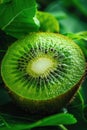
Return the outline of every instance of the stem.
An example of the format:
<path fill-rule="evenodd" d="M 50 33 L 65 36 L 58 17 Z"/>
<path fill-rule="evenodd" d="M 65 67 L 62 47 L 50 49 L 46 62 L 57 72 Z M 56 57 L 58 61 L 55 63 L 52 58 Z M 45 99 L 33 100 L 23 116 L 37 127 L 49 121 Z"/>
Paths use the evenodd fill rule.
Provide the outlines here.
<path fill-rule="evenodd" d="M 63 125 L 58 125 L 61 129 L 62 130 L 69 130 Z"/>

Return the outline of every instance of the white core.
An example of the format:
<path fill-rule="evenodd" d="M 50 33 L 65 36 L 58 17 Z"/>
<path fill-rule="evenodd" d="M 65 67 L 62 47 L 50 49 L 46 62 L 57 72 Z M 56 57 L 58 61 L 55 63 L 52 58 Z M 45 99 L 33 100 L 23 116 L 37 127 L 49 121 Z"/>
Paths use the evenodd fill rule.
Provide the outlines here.
<path fill-rule="evenodd" d="M 31 68 L 34 73 L 39 74 L 44 74 L 47 70 L 53 66 L 53 64 L 52 59 L 46 58 L 39 58 L 39 59 L 33 62 Z"/>

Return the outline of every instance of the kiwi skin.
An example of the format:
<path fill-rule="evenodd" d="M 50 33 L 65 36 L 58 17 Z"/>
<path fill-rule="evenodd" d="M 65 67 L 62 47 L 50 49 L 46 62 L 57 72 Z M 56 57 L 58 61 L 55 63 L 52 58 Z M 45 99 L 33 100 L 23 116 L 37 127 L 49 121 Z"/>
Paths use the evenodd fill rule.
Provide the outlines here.
<path fill-rule="evenodd" d="M 26 112 L 30 114 L 45 116 L 58 113 L 63 108 L 68 106 L 66 105 L 68 105 L 73 101 L 73 97 L 75 96 L 77 92 L 80 87 L 80 86 L 84 80 L 85 76 L 85 72 L 84 74 L 80 80 L 76 85 L 71 88 L 73 89 L 71 89 L 65 93 L 55 98 L 54 98 L 51 100 L 44 101 L 43 99 L 43 101 L 39 101 L 29 100 L 25 98 L 21 97 L 19 97 L 15 92 L 14 94 L 11 90 L 10 92 L 9 90 L 6 86 L 6 88 L 9 92 L 9 94 L 12 98 L 16 105 Z"/>
<path fill-rule="evenodd" d="M 35 100 L 30 100 L 22 96 L 16 95 L 18 94 L 14 92 L 8 89 L 11 89 L 7 87 L 9 86 L 6 87 L 10 92 L 11 95 L 18 105 L 19 106 L 24 109 L 25 109 L 30 112 L 30 113 L 35 114 L 47 115 L 57 113 L 61 108 L 66 106 L 68 104 L 75 94 L 80 86 L 81 82 L 82 83 L 85 73 L 85 69 L 84 72 L 80 80 L 70 89 L 66 92 L 64 93 L 63 94 L 51 99 L 52 100 L 39 100 L 41 101 Z M 69 41 L 71 42 L 71 40 L 66 38 L 67 37 L 65 37 L 61 35 L 60 35 L 62 40 L 62 38 L 64 38 Z M 35 33 L 33 33 L 29 35 L 33 36 L 31 35 Z M 39 36 L 41 33 L 38 33 Z M 50 34 L 52 34 L 51 32 Z M 56 33 L 55 35 L 57 35 Z M 4 81 L 4 78 L 3 79 Z"/>

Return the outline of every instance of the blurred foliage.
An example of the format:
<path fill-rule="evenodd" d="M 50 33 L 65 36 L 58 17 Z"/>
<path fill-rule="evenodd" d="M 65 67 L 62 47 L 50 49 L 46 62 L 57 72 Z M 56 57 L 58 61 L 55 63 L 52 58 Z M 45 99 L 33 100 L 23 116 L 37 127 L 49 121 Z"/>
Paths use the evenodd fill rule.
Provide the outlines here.
<path fill-rule="evenodd" d="M 87 20 L 85 16 L 82 14 L 78 13 L 77 9 L 76 11 L 77 7 L 76 6 L 76 10 L 74 4 L 73 5 L 72 1 L 64 2 L 67 0 L 57 0 L 48 5 L 45 9 L 45 11 L 52 13 L 59 21 L 60 25 L 60 33 L 73 32 L 73 33 L 81 31 L 86 31 L 87 29 L 87 23 L 86 25 Z"/>

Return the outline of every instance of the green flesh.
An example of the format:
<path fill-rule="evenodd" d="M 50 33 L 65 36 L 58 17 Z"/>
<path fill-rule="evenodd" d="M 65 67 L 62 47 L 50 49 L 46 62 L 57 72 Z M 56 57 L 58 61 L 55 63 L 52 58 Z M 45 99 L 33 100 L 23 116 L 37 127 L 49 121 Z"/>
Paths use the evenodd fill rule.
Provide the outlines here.
<path fill-rule="evenodd" d="M 2 69 L 1 67 L 2 72 L 2 76 L 5 83 L 8 88 L 13 92 L 22 97 L 23 97 L 34 100 L 45 100 L 49 99 L 54 98 L 66 92 L 72 88 L 81 78 L 85 71 L 85 60 L 82 52 L 78 46 L 72 41 L 61 35 L 57 34 L 58 35 L 51 33 L 33 33 L 21 40 L 13 44 L 8 50 L 2 62 Z"/>

